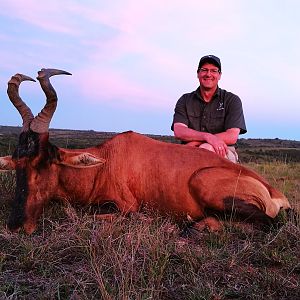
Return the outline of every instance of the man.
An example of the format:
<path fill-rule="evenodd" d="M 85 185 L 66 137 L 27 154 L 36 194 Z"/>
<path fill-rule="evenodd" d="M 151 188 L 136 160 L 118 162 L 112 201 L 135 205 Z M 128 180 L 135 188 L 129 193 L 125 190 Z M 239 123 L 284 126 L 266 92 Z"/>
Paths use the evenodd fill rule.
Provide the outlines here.
<path fill-rule="evenodd" d="M 174 130 L 174 135 L 184 143 L 190 146 L 195 146 L 209 150 L 236 163 L 239 159 L 234 146 L 236 144 L 239 134 L 243 134 L 247 132 L 240 98 L 234 94 L 218 87 L 218 83 L 221 78 L 221 63 L 219 58 L 213 55 L 208 55 L 201 58 L 199 64 L 197 71 L 197 75 L 200 85 L 197 90 L 183 95 L 178 101 L 176 105 L 171 129 Z"/>

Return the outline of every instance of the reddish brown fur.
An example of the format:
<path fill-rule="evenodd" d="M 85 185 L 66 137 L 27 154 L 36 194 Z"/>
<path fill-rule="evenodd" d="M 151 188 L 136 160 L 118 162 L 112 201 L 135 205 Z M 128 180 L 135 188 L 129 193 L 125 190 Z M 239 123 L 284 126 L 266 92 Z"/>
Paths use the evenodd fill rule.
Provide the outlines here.
<path fill-rule="evenodd" d="M 224 200 L 229 197 L 241 199 L 256 206 L 262 211 L 266 213 L 266 206 L 271 205 L 271 199 L 266 192 L 268 190 L 284 199 L 285 197 L 268 185 L 255 173 L 238 164 L 234 164 L 208 151 L 175 144 L 170 144 L 154 140 L 139 134 L 130 132 L 118 135 L 101 146 L 82 150 L 105 160 L 103 164 L 97 167 L 82 169 L 61 165 L 59 160 L 38 170 L 34 166 L 40 158 L 33 159 L 33 166 L 27 166 L 29 189 L 29 194 L 25 208 L 26 221 L 24 225 L 26 232 L 32 232 L 44 204 L 52 198 L 58 198 L 71 202 L 75 201 L 84 204 L 101 203 L 111 199 L 123 213 L 138 211 L 144 205 L 157 209 L 164 214 L 168 214 L 179 220 L 185 220 L 189 217 L 193 220 L 199 220 L 205 217 L 205 209 L 209 208 L 218 211 L 224 211 Z M 79 150 L 58 149 L 58 153 L 68 156 L 72 151 L 78 154 Z"/>

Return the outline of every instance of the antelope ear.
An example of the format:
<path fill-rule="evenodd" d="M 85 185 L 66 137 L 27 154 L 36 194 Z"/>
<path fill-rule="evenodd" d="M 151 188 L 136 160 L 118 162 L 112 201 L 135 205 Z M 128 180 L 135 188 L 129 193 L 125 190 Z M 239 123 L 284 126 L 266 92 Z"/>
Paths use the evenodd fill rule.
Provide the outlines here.
<path fill-rule="evenodd" d="M 60 160 L 55 163 L 75 168 L 81 168 L 94 167 L 99 166 L 105 163 L 106 160 L 98 157 L 90 153 L 86 152 L 77 152 L 62 150 L 60 148 L 59 152 L 60 156 Z"/>
<path fill-rule="evenodd" d="M 0 170 L 2 171 L 6 171 L 15 170 L 15 165 L 14 161 L 13 161 L 11 156 L 7 156 L 3 157 L 0 157 Z"/>

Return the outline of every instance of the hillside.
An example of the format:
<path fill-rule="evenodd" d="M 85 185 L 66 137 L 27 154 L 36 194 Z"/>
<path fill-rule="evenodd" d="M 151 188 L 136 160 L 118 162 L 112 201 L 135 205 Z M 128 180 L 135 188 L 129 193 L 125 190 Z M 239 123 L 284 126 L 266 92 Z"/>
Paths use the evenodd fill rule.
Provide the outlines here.
<path fill-rule="evenodd" d="M 268 160 L 267 161 L 276 160 L 290 162 L 300 162 L 300 141 L 273 139 L 247 139 L 241 138 L 238 142 L 238 151 L 242 162 L 256 161 L 255 162 Z M 70 148 L 83 148 L 96 145 L 101 143 L 117 134 L 114 132 L 100 132 L 92 130 L 80 130 L 58 129 L 50 129 L 50 138 L 52 142 L 61 147 Z M 14 147 L 17 141 L 21 128 L 12 126 L 0 126 L 0 151 L 1 155 L 8 154 Z M 149 137 L 171 143 L 180 143 L 173 136 L 161 135 L 154 135 L 148 134 Z"/>

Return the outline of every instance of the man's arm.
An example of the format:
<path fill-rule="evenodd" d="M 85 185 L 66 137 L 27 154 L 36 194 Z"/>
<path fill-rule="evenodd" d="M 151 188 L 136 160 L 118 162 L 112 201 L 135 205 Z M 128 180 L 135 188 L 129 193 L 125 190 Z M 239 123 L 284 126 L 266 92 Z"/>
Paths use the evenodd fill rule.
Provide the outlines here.
<path fill-rule="evenodd" d="M 228 145 L 233 145 L 237 142 L 239 134 L 240 134 L 240 128 L 232 128 L 228 129 L 224 132 L 218 133 L 214 135 L 218 137 L 220 138 Z"/>
<path fill-rule="evenodd" d="M 197 141 L 206 142 L 207 140 L 208 133 L 204 132 L 202 132 L 189 128 L 186 124 L 177 122 L 175 123 L 174 124 L 174 133 L 175 137 L 183 141 L 188 142 Z"/>
<path fill-rule="evenodd" d="M 182 123 L 174 123 L 174 133 L 175 137 L 181 140 L 188 142 L 201 142 L 198 144 L 205 142 L 209 144 L 214 148 L 215 152 L 222 156 L 225 156 L 227 152 L 227 145 L 232 145 L 236 143 L 240 130 L 239 128 L 231 128 L 223 132 L 216 134 L 212 134 L 210 133 L 197 131 L 189 128 L 186 124 Z"/>

